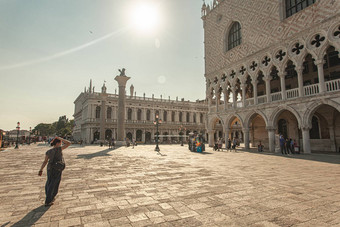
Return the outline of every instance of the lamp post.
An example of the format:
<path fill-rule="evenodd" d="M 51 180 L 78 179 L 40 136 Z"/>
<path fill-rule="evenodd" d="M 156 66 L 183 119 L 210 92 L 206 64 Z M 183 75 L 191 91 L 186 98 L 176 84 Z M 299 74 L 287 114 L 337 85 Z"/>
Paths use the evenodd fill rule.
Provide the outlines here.
<path fill-rule="evenodd" d="M 29 131 L 29 140 L 28 145 L 30 145 L 30 141 L 31 133 L 32 131 L 30 126 Z"/>
<path fill-rule="evenodd" d="M 183 146 L 183 131 L 184 131 L 187 129 L 182 126 L 184 125 L 181 125 L 179 129 L 179 130 L 181 134 L 181 146 Z"/>
<path fill-rule="evenodd" d="M 159 117 L 160 116 L 156 115 L 156 118 L 154 122 L 153 122 L 156 126 L 156 135 L 157 133 L 156 140 L 156 146 L 155 151 L 159 152 L 160 151 L 159 146 L 159 136 L 158 127 L 160 123 L 161 125 L 162 121 L 163 120 L 159 119 Z"/>
<path fill-rule="evenodd" d="M 19 140 L 19 136 L 20 126 L 20 122 L 17 122 L 17 128 L 16 126 L 17 132 L 17 137 L 15 149 L 18 149 L 20 147 L 18 146 Z"/>

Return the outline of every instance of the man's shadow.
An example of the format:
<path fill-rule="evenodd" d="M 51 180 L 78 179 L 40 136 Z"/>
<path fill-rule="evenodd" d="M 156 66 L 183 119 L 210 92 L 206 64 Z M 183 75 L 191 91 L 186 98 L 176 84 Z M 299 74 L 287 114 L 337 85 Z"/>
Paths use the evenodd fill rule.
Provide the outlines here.
<path fill-rule="evenodd" d="M 20 220 L 12 225 L 12 227 L 17 227 L 30 226 L 34 225 L 34 223 L 38 221 L 47 211 L 50 207 L 51 206 L 44 207 L 46 206 L 42 205 L 38 207 L 31 211 L 27 214 Z"/>
<path fill-rule="evenodd" d="M 112 149 L 106 149 L 95 153 L 85 154 L 83 154 L 77 155 L 77 159 L 91 159 L 97 157 L 106 156 L 110 156 L 112 155 L 108 154 L 111 150 L 112 152 Z"/>

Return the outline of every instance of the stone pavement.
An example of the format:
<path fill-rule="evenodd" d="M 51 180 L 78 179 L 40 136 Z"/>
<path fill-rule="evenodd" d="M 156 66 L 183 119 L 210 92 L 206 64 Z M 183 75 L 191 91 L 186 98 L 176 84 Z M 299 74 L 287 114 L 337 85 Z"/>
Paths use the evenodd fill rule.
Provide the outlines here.
<path fill-rule="evenodd" d="M 46 175 L 46 168 L 41 178 L 37 175 L 48 146 L 40 145 L 22 146 L 18 151 L 11 148 L 0 152 L 0 226 L 7 226 L 149 226 L 313 226 L 340 226 L 340 155 L 296 155 L 286 156 L 248 152 L 213 152 L 210 147 L 205 154 L 193 153 L 178 145 L 160 145 L 162 155 L 158 155 L 153 151 L 154 146 L 141 146 L 111 150 L 106 147 L 90 146 L 85 147 L 73 146 L 63 152 L 67 166 L 63 174 L 59 194 L 54 205 L 49 208 L 43 207 Z"/>

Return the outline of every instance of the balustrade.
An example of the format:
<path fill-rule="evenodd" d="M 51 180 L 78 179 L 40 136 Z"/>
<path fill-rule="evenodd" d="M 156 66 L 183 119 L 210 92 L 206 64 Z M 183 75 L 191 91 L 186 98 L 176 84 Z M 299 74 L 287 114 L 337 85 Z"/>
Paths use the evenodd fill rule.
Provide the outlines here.
<path fill-rule="evenodd" d="M 254 98 L 248 98 L 250 99 L 246 99 L 246 106 L 249 106 L 254 105 Z"/>
<path fill-rule="evenodd" d="M 262 104 L 267 102 L 267 98 L 265 94 L 264 96 L 259 96 L 258 99 L 258 104 Z"/>
<path fill-rule="evenodd" d="M 298 90 L 300 89 L 296 88 L 295 89 L 291 89 L 286 91 L 286 95 L 287 99 L 290 99 L 299 97 L 299 92 Z"/>
<path fill-rule="evenodd" d="M 326 84 L 326 91 L 329 92 L 336 91 L 340 90 L 340 79 L 336 80 L 327 81 L 325 84 Z"/>
<path fill-rule="evenodd" d="M 273 93 L 269 96 L 271 96 L 271 101 L 272 101 L 275 102 L 273 101 L 278 101 L 282 100 L 282 93 L 280 92 L 275 92 L 277 93 Z"/>
<path fill-rule="evenodd" d="M 304 92 L 305 96 L 309 96 L 314 95 L 319 93 L 319 84 L 312 84 L 314 85 L 304 86 Z"/>

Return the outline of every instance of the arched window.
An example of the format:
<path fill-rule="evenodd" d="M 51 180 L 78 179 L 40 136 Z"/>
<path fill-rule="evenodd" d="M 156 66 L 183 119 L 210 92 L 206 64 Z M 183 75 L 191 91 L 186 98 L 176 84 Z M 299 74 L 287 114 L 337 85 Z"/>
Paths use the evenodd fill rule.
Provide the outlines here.
<path fill-rule="evenodd" d="M 148 121 L 150 121 L 150 114 L 151 116 L 150 110 L 147 110 L 146 119 Z"/>
<path fill-rule="evenodd" d="M 142 116 L 142 110 L 140 109 L 138 109 L 137 114 L 137 120 L 141 120 Z"/>
<path fill-rule="evenodd" d="M 311 5 L 315 3 L 315 0 L 285 0 L 286 12 L 286 17 L 289 17 L 298 12 Z"/>
<path fill-rule="evenodd" d="M 132 120 L 132 110 L 130 107 L 128 110 L 128 120 Z"/>
<path fill-rule="evenodd" d="M 102 107 L 98 106 L 96 108 L 96 118 L 99 119 L 100 118 L 100 114 L 101 108 Z"/>
<path fill-rule="evenodd" d="M 164 111 L 163 114 L 163 120 L 164 122 L 167 121 L 167 111 Z"/>
<path fill-rule="evenodd" d="M 190 114 L 188 112 L 186 115 L 186 122 L 190 122 Z"/>
<path fill-rule="evenodd" d="M 312 129 L 310 131 L 310 139 L 320 139 L 320 135 L 319 122 L 318 118 L 315 116 L 313 116 L 312 119 Z"/>
<path fill-rule="evenodd" d="M 175 113 L 176 112 L 172 111 L 171 116 L 171 121 L 174 122 L 175 120 Z"/>
<path fill-rule="evenodd" d="M 112 115 L 112 108 L 110 107 L 108 107 L 107 112 L 107 119 L 111 119 Z"/>
<path fill-rule="evenodd" d="M 182 112 L 179 112 L 179 122 L 182 122 Z"/>
<path fill-rule="evenodd" d="M 234 22 L 230 30 L 229 31 L 227 39 L 227 50 L 230 50 L 235 47 L 241 44 L 242 40 L 241 27 L 239 22 Z"/>
<path fill-rule="evenodd" d="M 193 122 L 196 123 L 196 113 L 194 113 L 193 118 Z"/>
<path fill-rule="evenodd" d="M 200 123 L 205 123 L 203 122 L 204 118 L 203 120 L 203 114 L 201 112 L 200 117 Z"/>
<path fill-rule="evenodd" d="M 160 119 L 159 112 L 157 109 L 155 112 L 155 119 L 157 115 Z"/>

